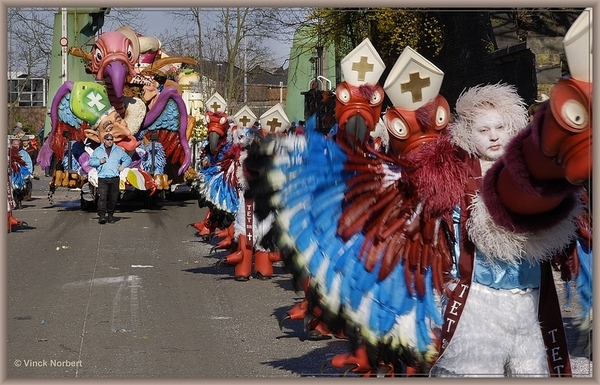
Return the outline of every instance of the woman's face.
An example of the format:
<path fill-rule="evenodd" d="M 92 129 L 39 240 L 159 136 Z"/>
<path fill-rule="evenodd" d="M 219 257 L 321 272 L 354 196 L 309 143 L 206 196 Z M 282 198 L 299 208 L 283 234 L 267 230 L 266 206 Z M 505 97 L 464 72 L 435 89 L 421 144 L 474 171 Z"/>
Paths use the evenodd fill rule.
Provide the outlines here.
<path fill-rule="evenodd" d="M 497 160 L 504 152 L 506 146 L 510 139 L 508 129 L 504 126 L 504 122 L 501 116 L 494 108 L 490 108 L 486 113 L 482 114 L 474 120 L 472 127 L 473 138 L 478 155 L 485 160 Z"/>

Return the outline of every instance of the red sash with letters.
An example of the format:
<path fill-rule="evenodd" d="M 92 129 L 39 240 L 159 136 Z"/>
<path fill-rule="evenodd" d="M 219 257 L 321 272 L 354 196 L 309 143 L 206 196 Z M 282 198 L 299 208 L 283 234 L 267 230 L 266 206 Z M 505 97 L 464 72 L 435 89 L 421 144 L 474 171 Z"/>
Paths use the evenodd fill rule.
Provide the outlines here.
<path fill-rule="evenodd" d="M 253 236 L 253 219 L 254 207 L 252 198 L 245 197 L 245 231 L 247 240 L 246 243 L 246 249 L 251 250 L 253 249 L 254 245 L 253 246 L 254 241 Z"/>
<path fill-rule="evenodd" d="M 444 322 L 441 333 L 441 342 L 438 356 L 441 356 L 448 345 L 455 332 L 457 325 L 464 308 L 471 284 L 475 255 L 475 245 L 467 239 L 466 223 L 470 213 L 470 208 L 473 196 L 481 188 L 481 170 L 478 158 L 468 157 L 465 162 L 469 165 L 470 172 L 469 179 L 464 196 L 460 204 L 460 254 L 459 263 L 457 268 L 459 277 L 459 281 L 454 290 L 450 293 L 444 314 Z"/>

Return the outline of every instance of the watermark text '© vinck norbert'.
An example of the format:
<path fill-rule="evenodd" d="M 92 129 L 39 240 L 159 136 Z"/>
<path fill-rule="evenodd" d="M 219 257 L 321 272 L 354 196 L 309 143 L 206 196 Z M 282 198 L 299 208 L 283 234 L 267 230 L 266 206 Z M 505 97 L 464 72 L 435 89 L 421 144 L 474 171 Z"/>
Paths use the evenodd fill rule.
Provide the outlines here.
<path fill-rule="evenodd" d="M 54 359 L 48 360 L 44 359 L 40 360 L 24 359 L 16 359 L 14 362 L 14 366 L 19 367 L 82 367 L 82 360 L 58 360 Z"/>

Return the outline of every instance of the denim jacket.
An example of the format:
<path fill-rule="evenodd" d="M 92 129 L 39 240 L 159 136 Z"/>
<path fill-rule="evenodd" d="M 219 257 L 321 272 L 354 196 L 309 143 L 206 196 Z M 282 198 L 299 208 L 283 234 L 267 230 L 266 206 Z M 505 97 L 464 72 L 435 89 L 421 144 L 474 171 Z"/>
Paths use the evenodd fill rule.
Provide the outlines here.
<path fill-rule="evenodd" d="M 126 168 L 131 164 L 132 160 L 130 156 L 123 149 L 117 145 L 113 145 L 110 152 L 110 156 L 107 155 L 104 145 L 101 145 L 94 150 L 89 160 L 89 165 L 97 169 L 98 173 L 98 178 L 109 178 L 118 177 L 120 173 L 119 168 L 122 164 Z M 99 164 L 102 157 L 106 158 L 106 162 L 103 164 Z"/>

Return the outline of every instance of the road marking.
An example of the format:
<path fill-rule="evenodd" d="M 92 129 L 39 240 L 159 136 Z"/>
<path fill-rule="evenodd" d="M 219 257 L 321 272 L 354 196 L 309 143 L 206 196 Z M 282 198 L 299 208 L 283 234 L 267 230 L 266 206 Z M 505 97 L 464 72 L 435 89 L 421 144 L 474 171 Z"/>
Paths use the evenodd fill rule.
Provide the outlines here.
<path fill-rule="evenodd" d="M 80 281 L 68 283 L 62 286 L 65 288 L 72 288 L 80 286 L 88 286 L 91 284 L 95 285 L 118 284 L 123 282 L 132 280 L 138 276 L 131 276 L 127 276 L 109 277 L 99 278 L 95 278 L 91 280 Z"/>
<path fill-rule="evenodd" d="M 113 332 L 126 332 L 137 333 L 139 329 L 139 284 L 140 278 L 136 276 L 129 276 L 130 279 L 122 281 L 113 299 L 110 330 Z M 127 285 L 129 288 L 129 308 L 122 308 L 121 304 L 127 301 L 126 294 Z"/>

